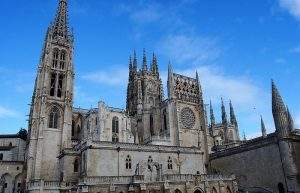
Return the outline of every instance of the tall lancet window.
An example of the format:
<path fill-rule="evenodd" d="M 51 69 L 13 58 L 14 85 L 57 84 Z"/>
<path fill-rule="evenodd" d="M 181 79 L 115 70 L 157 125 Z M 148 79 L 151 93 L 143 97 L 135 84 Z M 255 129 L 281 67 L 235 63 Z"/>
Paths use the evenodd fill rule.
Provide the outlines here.
<path fill-rule="evenodd" d="M 51 74 L 50 87 L 50 96 L 55 96 L 55 92 L 56 82 L 56 74 L 54 73 Z"/>
<path fill-rule="evenodd" d="M 57 107 L 53 107 L 50 112 L 49 117 L 49 128 L 56 128 L 57 130 L 59 123 L 59 109 Z"/>
<path fill-rule="evenodd" d="M 112 141 L 114 142 L 118 142 L 119 140 L 118 133 L 119 135 L 119 121 L 118 117 L 113 117 L 112 122 Z"/>
<path fill-rule="evenodd" d="M 66 64 L 66 53 L 63 49 L 60 54 L 60 69 L 64 69 Z"/>
<path fill-rule="evenodd" d="M 59 75 L 57 89 L 57 97 L 60 98 L 61 98 L 62 94 L 63 80 L 63 75 Z"/>
<path fill-rule="evenodd" d="M 154 125 L 153 116 L 151 113 L 150 118 L 150 131 L 151 135 L 154 135 Z"/>
<path fill-rule="evenodd" d="M 57 68 L 58 64 L 59 56 L 59 50 L 58 49 L 54 49 L 53 53 L 53 57 L 52 66 L 53 68 Z"/>

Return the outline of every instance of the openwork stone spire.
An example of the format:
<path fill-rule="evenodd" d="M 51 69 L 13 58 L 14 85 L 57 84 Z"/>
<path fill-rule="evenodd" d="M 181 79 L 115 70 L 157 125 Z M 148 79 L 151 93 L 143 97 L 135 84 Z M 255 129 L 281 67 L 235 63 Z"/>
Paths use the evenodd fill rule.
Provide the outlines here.
<path fill-rule="evenodd" d="M 233 123 L 236 127 L 238 125 L 237 122 L 236 116 L 235 115 L 233 106 L 231 101 L 231 99 L 229 104 L 230 106 L 230 121 L 232 125 Z"/>
<path fill-rule="evenodd" d="M 148 70 L 147 63 L 146 52 L 144 48 L 143 50 L 143 60 L 142 71 L 146 72 Z"/>
<path fill-rule="evenodd" d="M 262 136 L 265 138 L 267 136 L 266 129 L 263 118 L 262 117 L 261 115 L 261 128 Z"/>
<path fill-rule="evenodd" d="M 227 117 L 226 110 L 224 104 L 223 98 L 221 98 L 221 103 L 222 103 L 221 107 L 222 117 L 222 124 L 227 125 L 228 121 L 227 123 Z"/>
<path fill-rule="evenodd" d="M 59 0 L 59 5 L 57 10 L 55 19 L 52 25 L 52 28 L 53 38 L 57 38 L 58 37 L 68 39 L 70 34 L 69 32 L 68 21 L 68 15 L 67 4 L 67 0 Z"/>

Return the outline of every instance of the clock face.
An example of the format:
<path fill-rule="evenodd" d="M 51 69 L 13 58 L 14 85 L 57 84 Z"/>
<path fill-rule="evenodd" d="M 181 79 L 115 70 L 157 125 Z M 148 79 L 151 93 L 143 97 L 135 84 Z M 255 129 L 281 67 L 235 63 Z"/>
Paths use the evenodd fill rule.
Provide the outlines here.
<path fill-rule="evenodd" d="M 180 115 L 181 121 L 183 128 L 188 129 L 192 129 L 194 127 L 195 123 L 195 115 L 193 111 L 188 107 L 186 107 L 182 109 Z"/>

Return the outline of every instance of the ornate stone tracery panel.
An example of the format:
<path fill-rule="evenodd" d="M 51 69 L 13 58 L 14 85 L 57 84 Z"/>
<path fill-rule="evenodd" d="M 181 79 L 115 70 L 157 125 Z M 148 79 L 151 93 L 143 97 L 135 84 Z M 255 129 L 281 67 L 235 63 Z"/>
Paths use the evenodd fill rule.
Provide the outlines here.
<path fill-rule="evenodd" d="M 180 115 L 181 122 L 184 129 L 192 129 L 194 127 L 195 123 L 195 115 L 192 109 L 188 108 L 190 107 L 186 107 L 182 109 Z"/>

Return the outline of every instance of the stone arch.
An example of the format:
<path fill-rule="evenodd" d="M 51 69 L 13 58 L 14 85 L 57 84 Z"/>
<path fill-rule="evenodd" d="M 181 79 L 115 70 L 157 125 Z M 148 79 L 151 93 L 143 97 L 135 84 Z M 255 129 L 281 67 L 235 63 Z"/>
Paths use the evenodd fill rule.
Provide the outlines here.
<path fill-rule="evenodd" d="M 1 189 L 2 193 L 9 193 L 13 192 L 13 179 L 11 175 L 8 173 L 6 173 L 2 175 L 1 179 L 2 191 Z"/>
<path fill-rule="evenodd" d="M 204 192 L 200 187 L 196 187 L 195 186 L 194 191 L 193 193 L 204 193 Z"/>
<path fill-rule="evenodd" d="M 15 177 L 14 184 L 14 191 L 15 193 L 19 193 L 22 189 L 23 176 L 21 173 L 19 174 Z"/>

